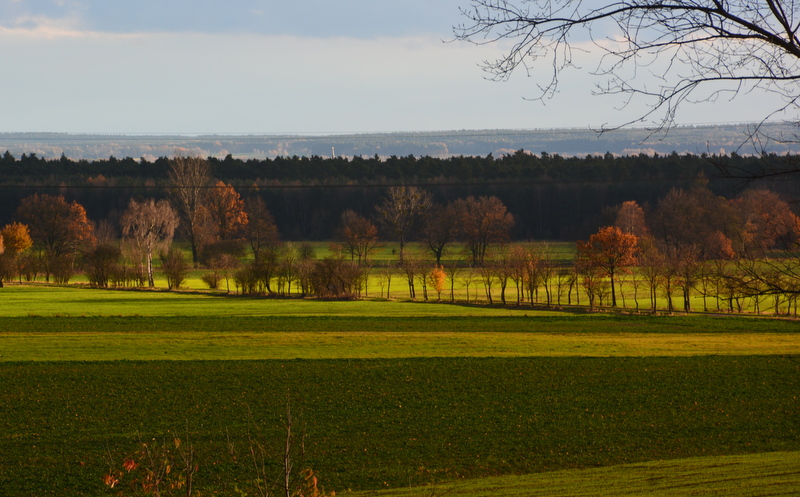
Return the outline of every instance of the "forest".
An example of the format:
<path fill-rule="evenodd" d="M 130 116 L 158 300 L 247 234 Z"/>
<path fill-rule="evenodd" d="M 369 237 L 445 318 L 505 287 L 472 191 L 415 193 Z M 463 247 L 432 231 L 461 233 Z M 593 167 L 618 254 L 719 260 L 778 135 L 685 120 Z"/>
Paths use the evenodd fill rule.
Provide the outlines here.
<path fill-rule="evenodd" d="M 332 240 L 336 223 L 344 210 L 351 210 L 369 218 L 390 186 L 419 186 L 430 192 L 436 202 L 445 204 L 470 196 L 497 196 L 516 217 L 511 237 L 518 240 L 540 239 L 573 241 L 586 238 L 599 227 L 613 222 L 613 209 L 626 201 L 634 200 L 646 209 L 673 188 L 689 188 L 700 174 L 709 180 L 708 187 L 716 194 L 731 198 L 754 184 L 743 178 L 769 170 L 797 168 L 797 155 L 742 156 L 738 155 L 658 155 L 563 157 L 556 154 L 517 152 L 496 157 L 461 156 L 442 159 L 427 157 L 351 158 L 297 157 L 241 160 L 208 158 L 211 176 L 234 186 L 245 197 L 259 196 L 264 200 L 285 240 Z M 7 151 L 0 159 L 0 223 L 10 223 L 20 200 L 34 193 L 60 194 L 83 205 L 92 220 L 117 224 L 131 197 L 166 199 L 170 161 L 166 156 L 153 161 L 113 158 L 95 161 L 41 158 L 27 153 L 17 158 Z M 783 181 L 766 184 L 768 188 L 790 198 L 796 196 L 796 183 Z"/>

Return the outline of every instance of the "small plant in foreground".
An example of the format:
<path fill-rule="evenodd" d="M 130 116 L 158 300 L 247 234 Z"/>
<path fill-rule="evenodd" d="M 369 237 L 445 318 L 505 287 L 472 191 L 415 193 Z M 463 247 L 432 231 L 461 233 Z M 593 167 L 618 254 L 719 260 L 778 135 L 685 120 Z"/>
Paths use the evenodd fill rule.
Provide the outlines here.
<path fill-rule="evenodd" d="M 188 429 L 185 435 L 186 443 L 174 435 L 171 444 L 154 439 L 148 443 L 140 442 L 137 450 L 131 455 L 123 459 L 121 468 L 116 467 L 113 457 L 109 457 L 110 469 L 103 477 L 103 482 L 109 491 L 121 497 L 130 496 L 146 496 L 162 497 L 183 495 L 189 497 L 202 495 L 195 488 L 195 476 L 200 470 L 195 446 L 191 444 Z M 317 474 L 310 468 L 300 470 L 296 469 L 304 466 L 305 446 L 305 433 L 296 434 L 289 403 L 284 421 L 285 435 L 280 454 L 275 455 L 266 449 L 266 445 L 252 435 L 248 435 L 252 466 L 250 475 L 244 479 L 250 483 L 249 489 L 242 490 L 234 484 L 235 491 L 242 496 L 275 497 L 334 497 L 335 492 L 325 493 L 319 483 Z M 229 441 L 229 451 L 232 458 L 236 459 L 236 451 L 233 443 Z M 276 466 L 280 467 L 280 471 L 274 472 Z"/>

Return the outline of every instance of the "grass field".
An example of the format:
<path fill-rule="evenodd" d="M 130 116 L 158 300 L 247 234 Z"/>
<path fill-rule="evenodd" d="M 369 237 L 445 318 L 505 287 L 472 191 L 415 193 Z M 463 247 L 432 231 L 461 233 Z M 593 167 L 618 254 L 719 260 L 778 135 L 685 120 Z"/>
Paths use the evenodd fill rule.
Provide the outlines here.
<path fill-rule="evenodd" d="M 278 315 L 297 316 L 458 316 L 509 316 L 523 314 L 532 310 L 483 306 L 459 307 L 438 303 L 410 303 L 405 306 L 392 305 L 388 302 L 363 300 L 355 301 L 331 301 L 234 296 L 215 293 L 189 293 L 141 290 L 107 290 L 76 287 L 62 287 L 45 285 L 23 286 L 7 286 L 2 292 L 3 306 L 0 315 L 5 317 L 54 316 L 270 316 Z"/>
<path fill-rule="evenodd" d="M 456 495 L 462 497 L 541 497 L 560 496 L 581 497 L 619 497 L 635 495 L 642 497 L 685 497 L 702 495 L 749 496 L 795 496 L 800 485 L 800 452 L 777 452 L 739 456 L 705 457 L 624 465 L 592 469 L 559 471 L 528 475 L 484 478 L 415 488 L 365 492 L 354 495 L 373 495 L 379 497 L 408 497 Z"/>
<path fill-rule="evenodd" d="M 190 429 L 202 461 L 197 483 L 205 495 L 232 495 L 234 485 L 246 490 L 254 478 L 246 457 L 251 418 L 265 440 L 279 445 L 287 394 L 307 431 L 308 464 L 318 472 L 327 489 L 343 493 L 394 488 L 402 495 L 478 495 L 511 495 L 521 489 L 540 491 L 519 495 L 612 495 L 627 485 L 658 494 L 789 495 L 800 492 L 796 467 L 800 441 L 800 330 L 797 321 L 739 317 L 578 314 L 405 302 L 326 302 L 311 300 L 256 299 L 159 292 L 104 291 L 61 287 L 9 287 L 3 289 L 0 311 L 0 496 L 36 495 L 79 496 L 107 495 L 101 480 L 109 454 L 119 462 L 142 441 Z M 436 482 L 436 487 L 400 489 Z M 730 494 L 736 478 L 744 485 Z M 601 484 L 617 482 L 608 493 Z"/>
<path fill-rule="evenodd" d="M 100 478 L 107 469 L 105 458 L 109 450 L 120 460 L 134 449 L 136 441 L 182 431 L 187 424 L 202 452 L 203 484 L 217 489 L 220 481 L 245 483 L 248 476 L 246 459 L 235 465 L 227 455 L 228 436 L 235 441 L 238 453 L 246 453 L 247 412 L 251 410 L 266 439 L 280 443 L 282 406 L 288 393 L 307 427 L 308 464 L 318 471 L 329 490 L 371 490 L 457 479 L 593 467 L 689 457 L 800 450 L 800 428 L 798 424 L 800 381 L 797 356 L 709 356 L 701 357 L 589 358 L 461 358 L 283 361 L 211 361 L 7 363 L 0 365 L 3 450 L 0 454 L 0 486 L 10 495 L 97 495 L 103 492 Z"/>

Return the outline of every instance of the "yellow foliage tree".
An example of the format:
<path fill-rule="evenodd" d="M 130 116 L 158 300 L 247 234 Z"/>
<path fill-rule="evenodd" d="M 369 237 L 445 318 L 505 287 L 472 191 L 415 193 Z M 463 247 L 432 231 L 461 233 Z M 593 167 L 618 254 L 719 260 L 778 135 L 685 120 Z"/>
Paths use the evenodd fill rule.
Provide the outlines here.
<path fill-rule="evenodd" d="M 446 274 L 442 266 L 435 266 L 432 270 L 429 276 L 432 285 L 437 293 L 437 299 L 441 301 L 441 294 L 444 289 L 446 278 Z"/>

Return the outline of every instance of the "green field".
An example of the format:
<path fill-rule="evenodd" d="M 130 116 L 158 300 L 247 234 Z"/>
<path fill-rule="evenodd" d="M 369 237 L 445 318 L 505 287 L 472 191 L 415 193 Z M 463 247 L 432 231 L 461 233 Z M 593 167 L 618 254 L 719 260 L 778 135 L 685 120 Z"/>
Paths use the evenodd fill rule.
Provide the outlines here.
<path fill-rule="evenodd" d="M 736 481 L 745 482 L 736 495 L 788 495 L 799 492 L 797 460 L 800 449 L 800 328 L 796 321 L 738 317 L 687 316 L 678 317 L 564 313 L 406 302 L 335 302 L 246 298 L 158 292 L 104 291 L 62 287 L 14 286 L 1 290 L 0 329 L 0 495 L 107 495 L 102 483 L 110 455 L 118 462 L 136 448 L 138 442 L 190 430 L 202 462 L 197 482 L 204 495 L 237 495 L 232 488 L 248 489 L 254 475 L 246 457 L 251 421 L 277 450 L 283 431 L 281 419 L 287 394 L 307 433 L 308 465 L 318 472 L 326 489 L 342 493 L 395 488 L 398 495 L 522 495 L 625 495 L 623 488 L 680 495 L 728 493 Z M 613 491 L 601 485 L 615 482 Z"/>
<path fill-rule="evenodd" d="M 409 303 L 405 306 L 391 305 L 391 302 L 362 300 L 354 301 L 328 301 L 293 298 L 286 299 L 229 295 L 218 293 L 191 293 L 143 290 L 107 290 L 84 287 L 63 287 L 44 285 L 28 286 L 9 286 L 2 290 L 3 301 L 0 315 L 5 317 L 58 316 L 265 316 L 283 315 L 288 316 L 461 316 L 509 316 L 523 314 L 532 310 L 482 306 L 458 307 L 446 304 L 430 302 Z"/>
<path fill-rule="evenodd" d="M 359 493 L 381 497 L 407 497 L 449 495 L 464 497 L 492 497 L 500 495 L 510 497 L 548 497 L 557 495 L 575 497 L 620 497 L 634 495 L 644 497 L 685 497 L 702 495 L 773 496 L 795 496 L 800 485 L 800 452 L 777 452 L 740 456 L 704 457 L 623 465 L 604 468 L 559 471 L 519 476 L 491 477 L 434 485 L 424 488 L 401 489 Z"/>

